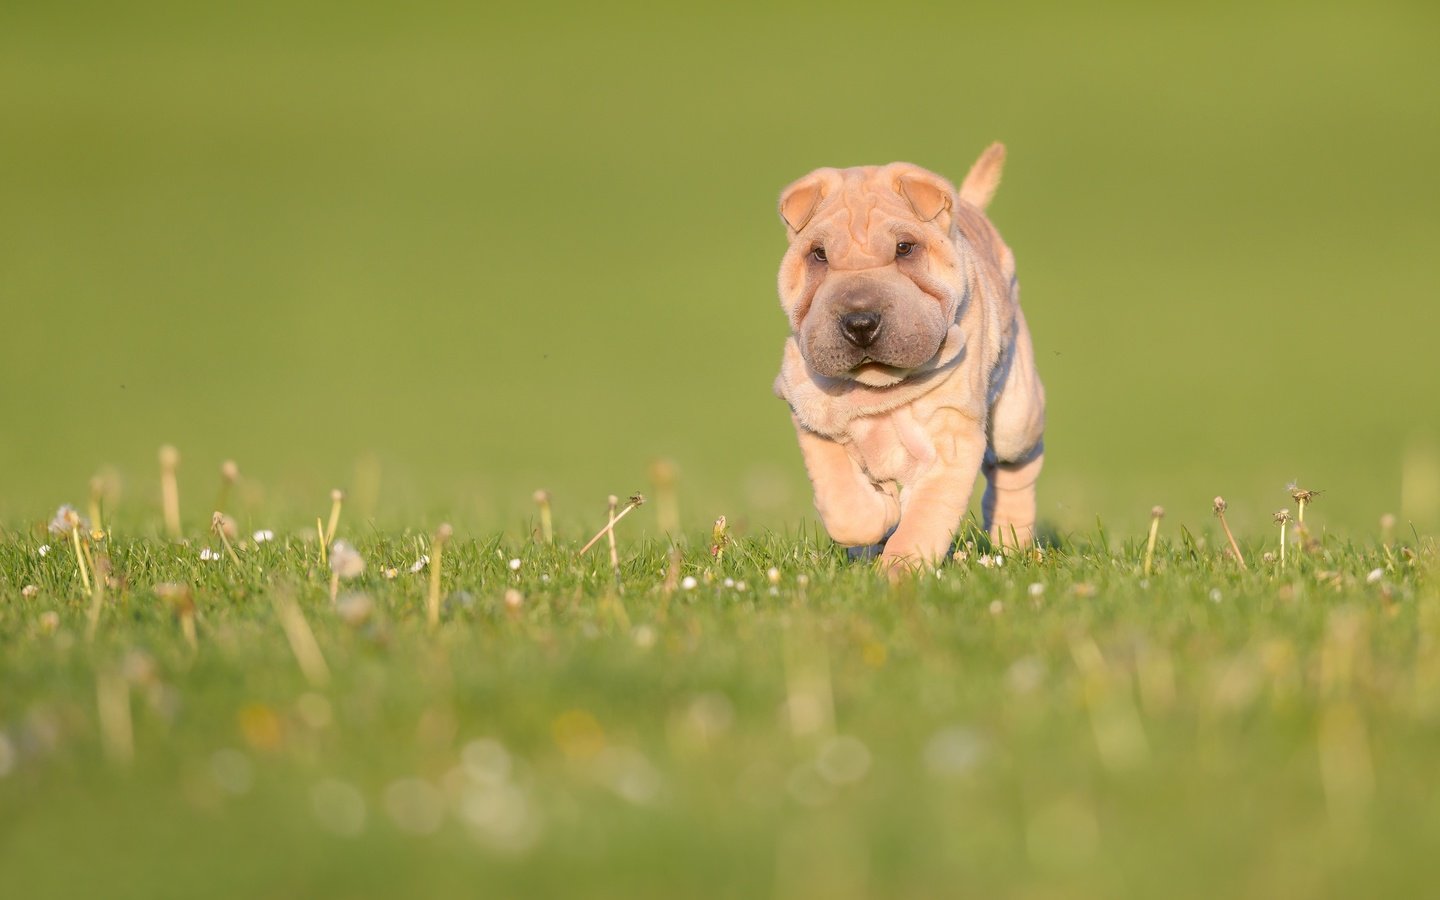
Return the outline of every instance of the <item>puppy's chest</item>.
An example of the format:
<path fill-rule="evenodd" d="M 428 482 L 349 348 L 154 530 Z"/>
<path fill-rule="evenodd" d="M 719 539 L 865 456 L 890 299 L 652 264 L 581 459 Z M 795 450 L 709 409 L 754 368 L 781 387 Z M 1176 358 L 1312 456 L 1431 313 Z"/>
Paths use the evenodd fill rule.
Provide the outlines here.
<path fill-rule="evenodd" d="M 855 419 L 850 423 L 847 449 L 871 479 L 878 482 L 894 481 L 904 484 L 912 481 L 933 464 L 937 456 L 935 441 L 909 405 L 889 413 Z"/>

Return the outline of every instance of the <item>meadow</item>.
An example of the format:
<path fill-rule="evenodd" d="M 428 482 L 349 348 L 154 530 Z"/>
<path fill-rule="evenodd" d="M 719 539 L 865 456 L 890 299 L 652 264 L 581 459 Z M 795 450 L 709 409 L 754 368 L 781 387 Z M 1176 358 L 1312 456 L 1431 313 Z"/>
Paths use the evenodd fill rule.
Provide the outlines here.
<path fill-rule="evenodd" d="M 1309 535 L 1278 561 L 1278 536 L 1242 543 L 1243 570 L 1218 532 L 1164 529 L 1148 562 L 1146 536 L 1091 533 L 1023 554 L 1000 555 L 972 532 L 949 564 L 896 585 L 812 532 L 689 541 L 619 540 L 613 568 L 604 541 L 583 557 L 573 534 L 529 539 L 370 532 L 334 544 L 322 563 L 320 536 L 189 534 L 183 543 L 115 534 L 79 545 L 106 579 L 84 593 L 72 541 L 10 533 L 0 545 L 0 807 L 0 871 L 23 896 L 386 896 L 401 890 L 432 895 L 654 897 L 1422 896 L 1436 875 L 1435 753 L 1440 736 L 1440 599 L 1436 541 L 1395 533 L 1347 542 Z"/>
<path fill-rule="evenodd" d="M 0 883 L 17 896 L 376 896 L 397 894 L 794 897 L 1390 896 L 1423 894 L 1436 877 L 1435 755 L 1440 741 L 1440 368 L 1433 365 L 1440 209 L 1440 14 L 1432 3 L 1015 4 L 984 9 L 923 2 L 889 10 L 841 0 L 816 10 L 745 2 L 707 11 L 638 4 L 273 3 L 227 6 L 148 1 L 0 5 Z M 894 586 L 819 531 L 784 406 L 769 393 L 786 329 L 773 282 L 785 239 L 774 208 L 779 188 L 813 167 L 907 159 L 957 178 L 991 140 L 1010 147 L 992 216 L 1014 251 L 1049 405 L 1040 554 L 999 555 L 969 532 L 946 564 Z M 605 523 L 607 495 L 651 497 L 616 526 L 617 548 L 579 549 Z M 1274 518 L 1295 482 L 1322 492 L 1284 544 Z M 1223 493 L 1244 569 L 1211 510 Z M 180 448 L 173 491 L 156 459 L 161 444 Z M 554 543 L 544 540 L 537 489 L 552 498 Z M 327 537 L 333 489 L 344 508 Z"/>

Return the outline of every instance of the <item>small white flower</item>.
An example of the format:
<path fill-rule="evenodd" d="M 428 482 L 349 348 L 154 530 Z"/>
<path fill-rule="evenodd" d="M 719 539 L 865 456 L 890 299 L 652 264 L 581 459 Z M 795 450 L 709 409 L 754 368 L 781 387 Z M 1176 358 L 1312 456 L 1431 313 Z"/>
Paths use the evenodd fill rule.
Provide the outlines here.
<path fill-rule="evenodd" d="M 1209 597 L 1212 602 L 1217 604 L 1222 601 L 1222 592 L 1217 588 L 1212 588 L 1209 593 Z"/>
<path fill-rule="evenodd" d="M 542 573 L 541 578 L 542 583 L 549 583 L 551 579 L 550 575 L 547 573 Z"/>
<path fill-rule="evenodd" d="M 780 580 L 780 573 L 777 567 L 770 567 L 766 574 L 768 582 L 772 585 L 778 584 Z"/>
<path fill-rule="evenodd" d="M 252 538 L 257 544 L 273 541 L 275 537 L 273 530 L 265 529 L 254 531 Z"/>
<path fill-rule="evenodd" d="M 724 587 L 729 588 L 735 588 L 735 583 L 734 579 L 726 577 L 723 583 Z"/>
<path fill-rule="evenodd" d="M 522 562 L 519 558 L 513 558 L 509 560 L 508 565 L 511 571 L 517 571 L 521 568 Z"/>
<path fill-rule="evenodd" d="M 202 549 L 199 558 L 204 561 L 214 561 L 220 559 L 220 553 L 213 551 L 208 547 Z"/>
<path fill-rule="evenodd" d="M 37 585 L 31 584 L 27 584 L 22 588 L 21 595 L 26 599 L 31 599 L 38 595 L 39 589 Z"/>
<path fill-rule="evenodd" d="M 998 615 L 1002 613 L 1004 608 L 1003 603 L 998 599 L 992 601 L 989 605 L 989 612 L 993 615 Z"/>
<path fill-rule="evenodd" d="M 985 568 L 991 568 L 999 564 L 995 558 L 987 554 L 986 554 L 980 556 L 977 561 L 979 565 Z"/>
<path fill-rule="evenodd" d="M 735 583 L 734 587 L 736 591 L 743 592 L 747 590 L 747 585 L 745 581 L 742 580 Z"/>
<path fill-rule="evenodd" d="M 1381 568 L 1376 568 L 1369 572 L 1366 577 L 1367 583 L 1372 584 L 1379 582 L 1383 577 L 1385 571 Z"/>
<path fill-rule="evenodd" d="M 1028 590 L 1029 595 L 1036 598 L 1041 597 L 1045 591 L 1045 584 L 1037 582 L 1029 585 Z"/>
<path fill-rule="evenodd" d="M 41 545 L 37 550 L 38 555 L 43 558 L 48 555 L 51 550 L 50 545 Z"/>
<path fill-rule="evenodd" d="M 695 589 L 698 583 L 696 578 L 692 576 L 685 576 L 681 582 L 682 589 L 689 591 Z"/>
<path fill-rule="evenodd" d="M 423 555 L 409 566 L 409 573 L 417 573 L 423 570 L 428 566 L 430 559 L 428 555 Z"/>

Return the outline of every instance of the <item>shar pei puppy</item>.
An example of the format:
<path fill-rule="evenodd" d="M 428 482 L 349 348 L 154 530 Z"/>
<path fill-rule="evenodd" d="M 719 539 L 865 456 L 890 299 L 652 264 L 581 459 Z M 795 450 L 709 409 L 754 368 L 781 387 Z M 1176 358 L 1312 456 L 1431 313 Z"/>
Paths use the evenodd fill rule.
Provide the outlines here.
<path fill-rule="evenodd" d="M 1020 308 L 1014 257 L 984 212 L 998 185 L 1004 160 L 1004 145 L 994 144 L 974 164 L 958 191 L 943 177 L 911 164 L 815 170 L 784 189 L 779 208 L 790 242 L 779 269 L 779 295 L 791 327 L 774 391 L 789 404 L 820 518 L 834 541 L 854 548 L 884 544 L 881 562 L 891 573 L 940 560 L 948 553 L 982 470 L 987 480 L 982 506 L 986 526 L 995 541 L 1022 547 L 1033 542 L 1036 513 L 1035 484 L 1043 462 L 1044 390 L 1037 374 L 1031 337 Z"/>

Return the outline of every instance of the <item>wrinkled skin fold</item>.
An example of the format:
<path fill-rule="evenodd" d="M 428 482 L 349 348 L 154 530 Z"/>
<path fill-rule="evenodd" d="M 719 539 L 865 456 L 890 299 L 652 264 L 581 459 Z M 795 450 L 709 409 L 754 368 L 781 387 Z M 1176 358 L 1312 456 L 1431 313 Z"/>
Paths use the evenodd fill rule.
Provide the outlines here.
<path fill-rule="evenodd" d="M 1011 546 L 1028 546 L 1035 537 L 1035 485 L 1043 462 L 1044 390 L 1035 368 L 1033 345 L 1020 307 L 1014 257 L 983 212 L 998 185 L 1005 149 L 996 143 L 982 155 L 958 190 L 941 176 L 910 164 L 816 170 L 784 189 L 779 206 L 790 242 L 779 271 L 779 295 L 791 327 L 774 390 L 789 405 L 821 520 L 834 540 L 849 547 L 885 543 L 880 562 L 893 573 L 938 561 L 947 555 L 981 472 L 988 482 L 981 506 L 992 538 Z"/>

